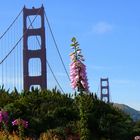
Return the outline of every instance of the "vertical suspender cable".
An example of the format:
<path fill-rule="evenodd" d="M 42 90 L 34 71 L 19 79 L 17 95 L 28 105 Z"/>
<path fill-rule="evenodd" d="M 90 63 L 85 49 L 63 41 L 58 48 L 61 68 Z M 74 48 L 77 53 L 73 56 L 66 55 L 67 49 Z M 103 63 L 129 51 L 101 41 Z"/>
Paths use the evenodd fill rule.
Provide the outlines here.
<path fill-rule="evenodd" d="M 2 87 L 4 85 L 3 80 L 3 63 L 2 66 Z M 2 56 L 3 58 L 4 50 L 5 49 L 0 49 L 2 50 Z M 3 46 L 3 42 L 2 41 L 1 46 Z"/>
<path fill-rule="evenodd" d="M 22 90 L 23 89 L 22 84 L 23 86 L 23 70 L 22 72 L 23 67 L 21 66 L 23 66 L 22 62 L 23 64 L 22 59 L 22 48 L 21 50 L 22 46 L 22 40 L 19 44 L 19 65 L 20 63 L 19 72 L 19 79 L 20 85 L 19 90 Z"/>
<path fill-rule="evenodd" d="M 19 68 L 18 61 L 18 46 L 16 49 L 16 56 L 15 54 L 16 63 L 15 68 L 16 66 L 16 81 L 15 79 L 16 85 L 16 89 L 18 89 L 18 66 Z M 17 32 L 17 28 L 16 28 L 15 32 L 16 30 L 15 34 Z M 17 34 L 14 35 L 16 35 L 16 40 L 18 36 L 17 35 Z M 17 23 L 16 26 L 14 27 L 18 27 L 17 26 Z M 19 45 L 19 44 L 18 43 L 18 45 Z"/>
<path fill-rule="evenodd" d="M 0 62 L 1 65 L 8 57 L 13 51 L 17 46 L 23 38 L 23 37 L 26 33 L 26 30 L 24 33 L 16 43 L 12 48 L 7 54 Z M 33 20 L 31 24 L 29 25 L 28 30 L 30 28 L 32 23 L 33 23 L 37 16 L 33 19 Z M 40 11 L 39 9 L 38 14 Z"/>
<path fill-rule="evenodd" d="M 3 82 L 5 88 L 5 64 L 3 64 Z M 5 42 L 5 39 L 3 43 L 4 49 L 4 55 L 6 52 L 6 47 L 4 46 L 6 46 L 4 42 Z"/>
<path fill-rule="evenodd" d="M 3 63 L 9 56 L 16 48 L 19 44 L 23 38 L 24 34 L 25 36 L 26 30 L 24 33 L 16 43 L 12 48 L 0 62 L 0 65 L 4 64 Z M 27 29 L 28 29 L 32 26 L 31 25 L 35 20 L 37 16 L 36 14 L 36 16 L 33 20 L 32 22 Z M 7 33 L 6 31 L 4 35 L 3 34 L 1 38 L 3 38 L 3 36 Z M 39 10 L 37 14 L 41 11 Z M 10 28 L 12 27 L 8 28 L 8 31 Z"/>
<path fill-rule="evenodd" d="M 14 65 L 14 89 L 16 86 L 15 82 L 16 84 L 16 66 L 15 62 L 16 62 L 14 53 L 13 52 Z M 13 29 L 13 37 L 14 39 L 13 40 L 15 41 L 15 31 Z M 15 47 L 15 49 L 16 49 L 16 48 Z M 15 52 L 16 52 L 16 51 L 15 50 Z"/>
<path fill-rule="evenodd" d="M 4 77 L 5 88 L 8 88 L 8 85 L 10 82 L 9 78 L 7 81 L 8 76 L 7 75 L 7 66 L 8 62 L 7 61 L 4 65 L 4 74 L 5 72 Z M 5 50 L 4 54 L 8 51 L 8 47 L 10 40 L 10 34 L 8 33 L 6 38 L 3 39 L 5 39 L 4 42 L 4 49 L 5 47 L 4 52 Z"/>
<path fill-rule="evenodd" d="M 13 25 L 21 14 L 23 10 L 23 8 L 14 20 L 8 27 L 5 31 L 0 37 L 0 41 L 2 39 L 9 30 Z"/>
<path fill-rule="evenodd" d="M 6 64 L 2 64 L 1 69 L 1 84 L 5 86 L 5 77 L 7 74 L 7 62 Z M 1 39 L 4 37 L 14 24 L 21 14 L 23 10 L 24 9 L 22 9 L 13 21 L 4 32 L 0 37 L 0 40 L 4 41 Z M 9 40 L 9 38 L 7 43 L 5 40 L 5 44 L 3 43 L 1 43 L 1 46 L 5 47 L 0 49 L 3 51 L 1 52 L 1 56 L 4 57 L 4 54 L 8 48 L 9 42 L 8 44 Z"/>
<path fill-rule="evenodd" d="M 1 74 L 0 83 L 0 88 L 2 85 L 2 67 L 0 67 L 0 76 Z M 2 55 L 2 49 L 1 51 L 1 55 Z M 0 41 L 0 45 L 1 47 L 1 43 Z M 1 56 L 0 57 L 1 59 Z"/>
<path fill-rule="evenodd" d="M 21 80 L 21 75 L 20 71 L 22 64 L 21 62 L 20 64 L 20 54 L 21 56 L 20 51 L 22 47 L 21 47 L 19 43 L 19 47 L 16 49 L 18 49 L 17 58 L 17 64 L 18 68 L 17 66 L 18 70 L 18 77 L 17 82 L 18 86 L 18 90 L 21 91 L 21 86 L 20 88 L 21 82 L 20 78 Z M 20 30 L 18 29 L 20 29 L 19 26 L 20 25 L 22 24 L 19 23 L 17 24 L 18 34 L 19 32 L 18 36 L 18 38 L 20 34 Z"/>

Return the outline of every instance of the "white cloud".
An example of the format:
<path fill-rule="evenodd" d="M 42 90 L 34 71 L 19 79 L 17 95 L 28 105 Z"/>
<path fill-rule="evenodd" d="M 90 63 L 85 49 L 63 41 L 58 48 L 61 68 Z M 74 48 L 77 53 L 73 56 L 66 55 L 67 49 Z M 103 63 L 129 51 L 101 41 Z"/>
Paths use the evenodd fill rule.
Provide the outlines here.
<path fill-rule="evenodd" d="M 92 31 L 98 34 L 104 34 L 112 31 L 113 26 L 110 24 L 106 22 L 99 22 L 93 26 Z"/>

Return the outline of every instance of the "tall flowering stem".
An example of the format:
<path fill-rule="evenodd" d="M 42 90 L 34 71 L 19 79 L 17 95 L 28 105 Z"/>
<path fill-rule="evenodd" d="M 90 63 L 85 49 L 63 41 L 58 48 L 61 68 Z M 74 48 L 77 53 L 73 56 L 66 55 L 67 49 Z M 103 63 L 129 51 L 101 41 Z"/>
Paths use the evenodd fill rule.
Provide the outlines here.
<path fill-rule="evenodd" d="M 79 46 L 78 42 L 77 42 L 75 37 L 73 37 L 71 41 L 72 41 L 72 44 L 71 44 L 73 51 L 70 55 L 71 61 L 72 61 L 70 65 L 70 73 L 71 85 L 73 89 L 76 89 L 77 87 L 78 91 L 88 91 L 89 89 L 87 76 L 86 71 L 86 67 L 83 62 L 84 62 L 84 59 L 82 54 L 81 53 L 81 48 L 80 50 Z"/>
<path fill-rule="evenodd" d="M 79 100 L 79 106 L 80 122 L 80 140 L 90 140 L 90 132 L 88 126 L 88 116 L 87 111 L 84 106 L 85 106 L 85 95 L 87 94 L 83 94 L 82 95 L 83 91 L 87 92 L 89 91 L 88 80 L 87 81 L 86 67 L 83 62 L 84 62 L 84 59 L 82 54 L 81 53 L 81 49 L 79 47 L 79 43 L 77 42 L 75 37 L 73 37 L 72 40 L 72 44 L 71 44 L 73 51 L 70 55 L 71 59 L 70 70 L 70 74 L 71 84 L 72 88 L 76 89 L 77 88 L 80 93 Z"/>

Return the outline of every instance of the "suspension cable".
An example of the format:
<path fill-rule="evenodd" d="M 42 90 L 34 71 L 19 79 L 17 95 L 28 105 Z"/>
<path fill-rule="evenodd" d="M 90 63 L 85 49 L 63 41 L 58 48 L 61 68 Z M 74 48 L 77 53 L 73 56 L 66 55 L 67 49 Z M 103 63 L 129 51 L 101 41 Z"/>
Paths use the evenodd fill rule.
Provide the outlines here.
<path fill-rule="evenodd" d="M 23 34 L 21 37 L 13 47 L 9 52 L 0 62 L 1 65 L 8 57 L 13 51 L 17 46 L 19 43 L 23 38 L 27 31 L 31 26 L 37 17 L 39 12 L 41 11 L 39 10 L 36 15 L 35 17 L 27 29 Z"/>
<path fill-rule="evenodd" d="M 0 41 L 2 39 L 9 30 L 13 25 L 21 14 L 23 10 L 24 9 L 22 9 L 15 19 L 13 21 L 5 31 L 0 37 Z"/>
<path fill-rule="evenodd" d="M 65 94 L 57 79 L 50 65 L 48 61 L 46 60 L 49 68 L 54 78 L 62 92 Z"/>
<path fill-rule="evenodd" d="M 52 36 L 52 38 L 53 40 L 58 53 L 63 66 L 67 76 L 70 82 L 70 78 L 65 65 L 60 52 L 58 46 L 56 42 L 56 40 L 53 33 L 52 29 L 49 22 L 48 18 L 46 14 L 46 12 L 43 13 L 45 13 L 45 17 L 48 24 L 49 29 Z"/>
<path fill-rule="evenodd" d="M 49 63 L 47 59 L 46 60 L 46 61 L 51 72 L 56 82 L 63 93 L 64 93 L 64 91 L 57 79 Z M 37 41 L 39 46 L 41 47 L 41 44 L 37 36 L 36 37 Z M 30 23 L 31 23 L 31 20 L 28 16 L 28 18 Z M 32 24 L 31 25 L 31 27 L 34 28 Z"/>

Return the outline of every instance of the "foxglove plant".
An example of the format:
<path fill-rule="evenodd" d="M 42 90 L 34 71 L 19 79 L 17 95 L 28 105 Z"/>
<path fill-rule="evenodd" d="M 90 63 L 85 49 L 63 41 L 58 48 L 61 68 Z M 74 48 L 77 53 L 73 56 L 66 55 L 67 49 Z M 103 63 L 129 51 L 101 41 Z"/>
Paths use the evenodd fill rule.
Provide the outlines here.
<path fill-rule="evenodd" d="M 73 89 L 78 88 L 79 93 L 80 91 L 79 102 L 80 124 L 80 140 L 90 140 L 89 134 L 88 123 L 88 116 L 86 112 L 88 111 L 86 110 L 85 110 L 84 106 L 84 102 L 85 94 L 82 94 L 84 90 L 85 91 L 88 92 L 89 88 L 88 83 L 86 72 L 86 67 L 83 62 L 84 60 L 83 55 L 81 53 L 81 48 L 80 50 L 79 45 L 77 41 L 76 42 L 76 38 L 73 37 L 72 39 L 72 43 L 71 45 L 73 50 L 74 50 L 70 55 L 72 63 L 70 65 L 70 73 L 71 85 Z"/>
<path fill-rule="evenodd" d="M 83 91 L 88 91 L 89 89 L 87 76 L 86 71 L 86 67 L 83 62 L 84 60 L 83 55 L 81 53 L 81 49 L 79 47 L 78 41 L 77 43 L 75 36 L 74 38 L 73 36 L 72 40 L 72 44 L 71 44 L 73 51 L 70 55 L 71 61 L 72 61 L 70 65 L 70 73 L 71 85 L 73 89 L 79 88 L 78 89 L 78 91 L 82 90 Z"/>
<path fill-rule="evenodd" d="M 8 124 L 7 126 L 9 115 L 8 117 L 8 112 L 7 112 L 2 109 L 1 111 L 0 109 L 0 125 L 2 129 L 3 129 L 6 136 L 7 139 L 8 137 Z"/>
<path fill-rule="evenodd" d="M 19 118 L 19 119 L 14 120 L 12 123 L 13 127 L 15 125 L 24 127 L 25 128 L 29 127 L 28 126 L 28 121 L 26 121 L 22 119 Z"/>
<path fill-rule="evenodd" d="M 28 121 L 26 121 L 22 119 L 19 118 L 15 120 L 12 122 L 13 127 L 14 126 L 18 126 L 19 135 L 21 140 L 23 139 L 24 135 L 24 128 L 27 128 L 28 126 Z"/>
<path fill-rule="evenodd" d="M 0 113 L 0 123 L 2 123 L 2 122 L 6 124 L 8 121 L 8 112 L 7 112 L 3 110 L 1 110 Z"/>
<path fill-rule="evenodd" d="M 7 112 L 3 110 L 1 110 L 0 113 L 0 123 L 2 128 L 6 131 L 7 131 L 8 127 L 7 129 L 8 117 L 8 112 Z"/>

